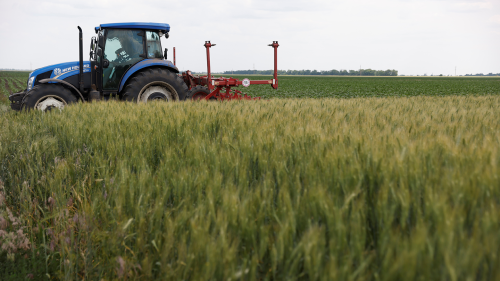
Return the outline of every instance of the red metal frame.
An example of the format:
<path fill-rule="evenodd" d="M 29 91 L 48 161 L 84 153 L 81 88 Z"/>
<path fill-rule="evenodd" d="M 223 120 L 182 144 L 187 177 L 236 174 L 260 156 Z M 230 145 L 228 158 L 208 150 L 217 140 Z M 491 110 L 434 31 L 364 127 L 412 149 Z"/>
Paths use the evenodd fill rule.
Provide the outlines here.
<path fill-rule="evenodd" d="M 274 48 L 274 79 L 276 82 L 274 83 L 273 81 L 272 87 L 275 89 L 277 89 L 278 85 L 277 70 L 277 49 L 279 46 L 278 41 L 273 41 L 273 44 L 269 44 L 268 46 L 270 46 Z M 174 47 L 174 51 L 175 53 L 175 49 Z"/>
<path fill-rule="evenodd" d="M 194 76 L 189 70 L 181 74 L 183 79 L 188 86 L 190 90 L 197 85 L 206 86 L 211 92 L 204 98 L 207 100 L 215 98 L 219 100 L 228 100 L 239 99 L 237 100 L 246 99 L 244 100 L 260 99 L 260 97 L 255 98 L 245 95 L 247 94 L 242 95 L 242 92 L 231 88 L 243 85 L 243 82 L 238 79 L 232 77 L 228 78 L 223 77 L 215 78 L 211 75 L 210 48 L 217 45 L 210 42 L 211 41 L 206 41 L 204 45 L 206 49 L 207 59 L 207 76 Z M 273 41 L 273 43 L 268 45 L 274 48 L 274 75 L 272 80 L 250 80 L 250 85 L 257 85 L 270 84 L 274 90 L 278 88 L 277 65 L 277 49 L 279 46 L 278 41 Z M 175 47 L 174 49 L 174 65 L 175 63 Z M 226 91 L 222 91 L 224 87 Z"/>

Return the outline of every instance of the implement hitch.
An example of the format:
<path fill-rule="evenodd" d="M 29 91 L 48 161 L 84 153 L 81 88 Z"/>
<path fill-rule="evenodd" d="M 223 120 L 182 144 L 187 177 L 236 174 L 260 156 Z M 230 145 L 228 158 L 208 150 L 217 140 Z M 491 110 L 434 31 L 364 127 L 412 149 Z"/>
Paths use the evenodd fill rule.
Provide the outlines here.
<path fill-rule="evenodd" d="M 262 85 L 267 84 L 271 85 L 273 89 L 278 89 L 277 64 L 277 49 L 279 46 L 278 41 L 273 41 L 273 43 L 268 45 L 274 48 L 274 75 L 272 80 L 254 80 L 244 79 L 240 81 L 239 79 L 222 77 L 216 78 L 211 75 L 210 48 L 217 45 L 210 42 L 211 41 L 206 41 L 204 45 L 206 49 L 207 57 L 207 76 L 195 76 L 189 71 L 182 73 L 182 78 L 189 88 L 191 90 L 197 86 L 203 86 L 207 87 L 210 93 L 201 96 L 197 95 L 198 98 L 207 100 L 211 99 L 224 100 L 253 100 L 260 99 L 260 97 L 253 98 L 244 94 L 240 90 L 230 89 L 233 87 L 237 87 L 241 85 L 245 87 L 252 85 Z"/>

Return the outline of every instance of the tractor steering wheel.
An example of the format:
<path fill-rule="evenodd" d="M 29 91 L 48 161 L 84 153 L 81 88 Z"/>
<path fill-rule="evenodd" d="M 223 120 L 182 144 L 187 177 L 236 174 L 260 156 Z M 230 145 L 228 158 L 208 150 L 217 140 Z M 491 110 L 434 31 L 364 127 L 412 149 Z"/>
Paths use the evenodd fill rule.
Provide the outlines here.
<path fill-rule="evenodd" d="M 121 64 L 126 62 L 127 60 L 128 62 L 128 55 L 123 48 L 120 48 L 116 50 L 115 53 L 117 57 L 115 61 L 116 61 L 116 64 Z"/>

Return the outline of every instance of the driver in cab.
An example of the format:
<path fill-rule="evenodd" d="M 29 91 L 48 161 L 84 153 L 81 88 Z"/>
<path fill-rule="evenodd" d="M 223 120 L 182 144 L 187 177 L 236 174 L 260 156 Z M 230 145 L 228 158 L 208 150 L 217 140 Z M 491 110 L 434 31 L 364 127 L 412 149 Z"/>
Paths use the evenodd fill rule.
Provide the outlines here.
<path fill-rule="evenodd" d="M 142 59 L 141 55 L 143 54 L 143 37 L 138 35 L 138 31 L 116 29 L 118 30 L 110 30 L 107 37 L 105 52 L 105 58 L 109 57 L 110 61 L 109 65 L 103 72 L 103 83 L 104 89 L 117 88 L 119 81 L 126 70 L 131 66 Z"/>

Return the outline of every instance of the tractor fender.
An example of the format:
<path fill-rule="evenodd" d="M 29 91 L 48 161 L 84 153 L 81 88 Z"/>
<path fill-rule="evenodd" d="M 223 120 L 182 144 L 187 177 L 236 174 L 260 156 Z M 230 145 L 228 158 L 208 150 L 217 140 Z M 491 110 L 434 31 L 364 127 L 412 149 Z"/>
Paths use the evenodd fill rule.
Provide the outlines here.
<path fill-rule="evenodd" d="M 129 69 L 127 71 L 120 81 L 119 92 L 121 92 L 128 79 L 134 74 L 139 71 L 145 68 L 147 68 L 153 66 L 158 66 L 167 68 L 172 71 L 176 73 L 180 73 L 177 67 L 170 61 L 166 60 L 154 59 L 146 59 L 137 63 Z"/>
<path fill-rule="evenodd" d="M 60 83 L 70 87 L 77 93 L 78 93 L 83 103 L 85 101 L 82 94 L 81 93 L 78 89 L 71 84 L 65 81 L 57 79 L 52 78 L 48 78 L 46 79 L 40 80 L 39 83 L 42 84 L 52 82 L 56 83 Z"/>

